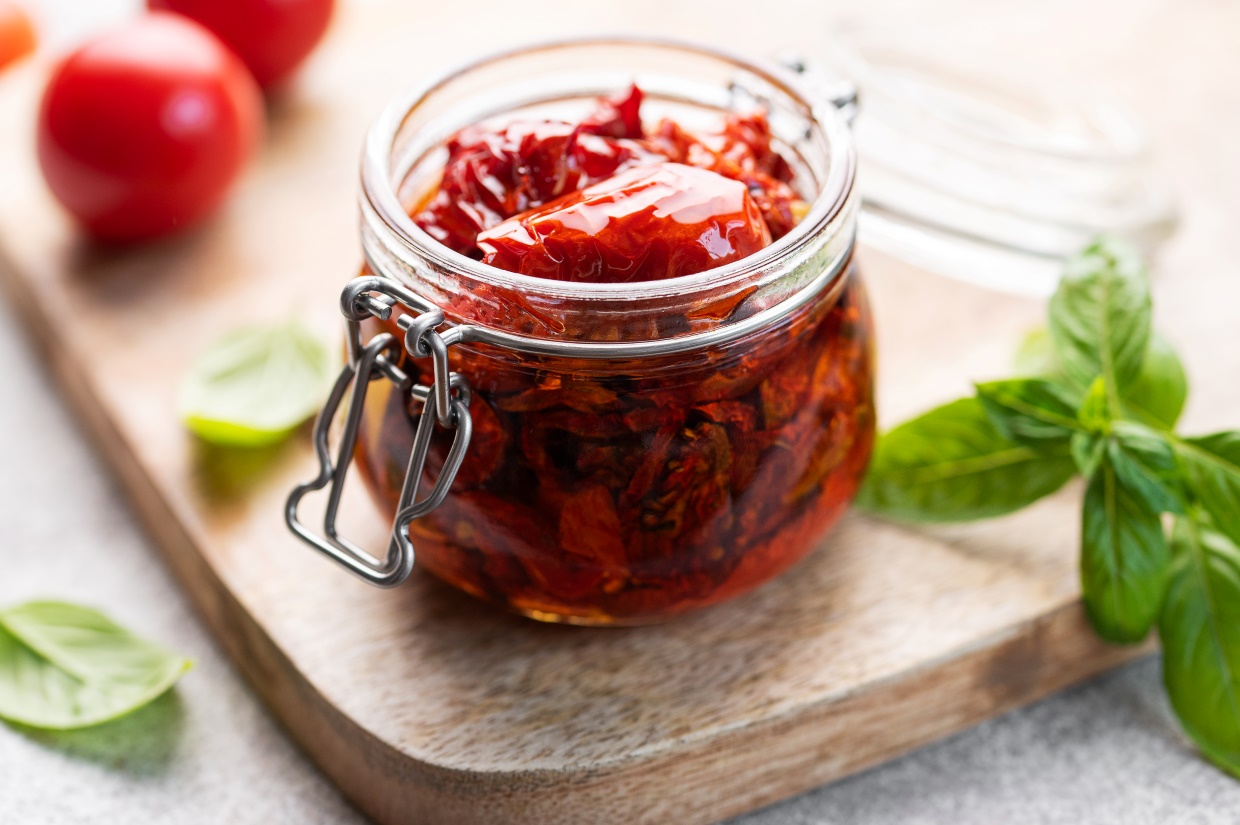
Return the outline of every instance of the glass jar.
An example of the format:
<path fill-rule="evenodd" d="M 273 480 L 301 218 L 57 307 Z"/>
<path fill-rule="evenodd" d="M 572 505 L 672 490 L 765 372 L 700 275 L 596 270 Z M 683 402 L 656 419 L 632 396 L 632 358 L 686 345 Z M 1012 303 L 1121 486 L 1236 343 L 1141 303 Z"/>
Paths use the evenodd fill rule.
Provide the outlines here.
<path fill-rule="evenodd" d="M 586 624 L 647 623 L 743 593 L 781 573 L 804 556 L 845 511 L 862 478 L 874 438 L 872 324 L 853 258 L 856 212 L 853 150 L 846 125 L 831 103 L 802 90 L 795 75 L 710 49 L 666 42 L 606 39 L 541 45 L 480 60 L 415 90 L 388 109 L 368 136 L 362 171 L 363 278 L 343 298 L 351 326 L 350 360 L 324 419 L 339 405 L 350 380 L 366 391 L 352 403 L 337 465 L 327 460 L 325 421 L 320 421 L 321 486 L 342 484 L 355 437 L 355 464 L 380 507 L 396 523 L 386 566 L 336 536 L 333 526 L 339 490 L 333 489 L 323 550 L 380 585 L 403 579 L 414 546 L 419 566 L 458 588 L 536 619 Z M 751 257 L 697 274 L 661 281 L 625 284 L 551 281 L 499 270 L 451 251 L 418 229 L 408 214 L 436 185 L 448 138 L 460 128 L 497 115 L 556 116 L 633 82 L 646 91 L 645 111 L 693 125 L 755 103 L 766 107 L 777 149 L 792 163 L 808 212 L 791 232 Z M 315 543 L 296 519 L 297 494 L 290 502 L 290 526 Z M 434 491 L 415 505 L 418 487 Z"/>

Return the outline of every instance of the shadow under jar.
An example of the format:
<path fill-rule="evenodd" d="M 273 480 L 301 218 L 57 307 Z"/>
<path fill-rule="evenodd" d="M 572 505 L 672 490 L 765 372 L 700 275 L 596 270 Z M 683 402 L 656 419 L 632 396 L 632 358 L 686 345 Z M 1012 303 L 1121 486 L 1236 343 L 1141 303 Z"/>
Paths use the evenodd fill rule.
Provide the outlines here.
<path fill-rule="evenodd" d="M 441 504 L 408 526 L 418 565 L 458 588 L 537 619 L 585 624 L 644 624 L 741 594 L 781 573 L 805 555 L 846 510 L 862 478 L 874 436 L 871 318 L 852 256 L 855 231 L 854 156 L 846 124 L 830 102 L 815 98 L 786 73 L 704 48 L 659 42 L 599 40 L 544 45 L 485 59 L 421 88 L 390 108 L 369 136 L 363 167 L 362 234 L 367 273 L 392 280 L 444 312 L 443 330 L 457 329 L 447 361 L 469 383 L 472 435 L 465 458 Z M 793 230 L 747 258 L 695 274 L 634 284 L 546 280 L 503 271 L 447 249 L 419 228 L 410 216 L 437 186 L 450 137 L 463 127 L 495 117 L 570 118 L 634 81 L 646 94 L 642 114 L 705 128 L 726 112 L 763 107 L 769 118 L 774 147 L 792 165 L 793 185 L 808 206 Z M 389 518 L 396 514 L 423 402 L 389 380 L 369 382 L 355 454 L 356 466 Z M 362 322 L 362 342 L 386 331 L 401 341 L 410 319 L 398 304 L 389 319 Z M 452 434 L 440 431 L 431 443 L 422 484 L 431 485 L 444 466 Z M 433 383 L 432 360 L 402 353 L 399 368 L 424 385 Z"/>

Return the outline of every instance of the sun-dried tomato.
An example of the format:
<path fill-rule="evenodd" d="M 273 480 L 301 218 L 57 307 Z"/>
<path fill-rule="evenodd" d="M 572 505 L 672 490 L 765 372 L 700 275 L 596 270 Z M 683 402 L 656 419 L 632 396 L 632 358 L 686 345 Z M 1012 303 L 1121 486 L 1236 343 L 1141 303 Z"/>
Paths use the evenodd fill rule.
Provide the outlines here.
<path fill-rule="evenodd" d="M 672 161 L 694 165 L 744 183 L 761 211 L 773 238 L 777 239 L 788 233 L 796 223 L 795 206 L 801 201 L 790 185 L 791 169 L 786 160 L 772 149 L 769 124 L 763 115 L 732 116 L 726 120 L 722 131 L 714 134 L 696 134 L 687 132 L 673 121 L 663 120 L 656 127 L 649 142 Z"/>
<path fill-rule="evenodd" d="M 484 263 L 524 275 L 554 280 L 613 283 L 659 280 L 697 273 L 744 258 L 771 244 L 771 234 L 745 184 L 707 170 L 672 162 L 634 168 L 510 219 L 477 235 Z"/>
<path fill-rule="evenodd" d="M 649 621 L 742 593 L 790 566 L 841 516 L 861 479 L 873 439 L 870 321 L 860 284 L 851 268 L 837 287 L 783 320 L 737 341 L 685 354 L 599 362 L 533 355 L 463 343 L 450 349 L 451 367 L 471 380 L 474 434 L 468 457 L 442 506 L 410 526 L 420 566 L 470 592 L 532 615 L 596 623 Z M 790 230 L 795 220 L 792 168 L 772 144 L 769 124 L 761 114 L 729 117 L 716 132 L 690 134 L 668 120 L 646 133 L 640 119 L 641 92 L 631 90 L 602 102 L 579 124 L 533 122 L 470 128 L 452 141 L 442 186 L 415 217 L 425 227 L 443 229 L 449 245 L 492 263 L 541 277 L 615 280 L 673 277 L 716 265 L 703 254 L 701 225 L 725 214 L 741 215 L 735 261 Z M 391 516 L 399 493 L 419 410 L 381 381 L 371 384 L 356 457 L 363 475 Z M 493 284 L 477 284 L 446 297 L 446 314 L 524 334 L 568 335 L 554 303 Z M 652 319 L 648 337 L 684 334 L 761 311 L 772 300 L 750 287 L 709 299 L 683 315 Z M 664 202 L 645 213 L 635 202 L 624 215 L 642 214 L 644 222 L 575 209 L 600 192 L 619 200 L 638 197 L 629 184 L 646 178 L 666 182 L 678 176 L 695 207 L 685 216 Z M 628 320 L 602 312 L 570 335 L 603 342 L 634 334 Z M 434 480 L 445 458 L 450 438 L 434 439 L 424 485 Z M 429 358 L 401 363 L 421 383 L 431 382 Z M 396 312 L 388 322 L 367 321 L 364 332 L 401 334 Z M 586 244 L 562 233 L 598 218 Z M 658 245 L 692 254 L 674 262 Z M 725 207 L 714 201 L 720 191 L 732 199 Z"/>
<path fill-rule="evenodd" d="M 474 452 L 442 506 L 413 525 L 419 565 L 466 590 L 534 615 L 561 615 L 592 622 L 645 621 L 716 601 L 749 589 L 792 564 L 840 516 L 860 481 L 873 439 L 868 317 L 859 287 L 852 275 L 837 295 L 804 310 L 785 327 L 761 331 L 720 351 L 600 365 L 532 355 L 502 361 L 462 344 L 451 349 L 453 367 L 473 383 Z M 375 382 L 370 389 L 382 415 L 378 426 L 367 416 L 357 457 L 364 474 L 391 515 L 412 440 L 416 411 L 381 399 L 388 382 Z M 426 484 L 433 480 L 448 446 L 448 438 L 435 438 Z M 419 381 L 430 382 L 429 362 L 415 369 Z M 398 328 L 371 320 L 367 334 Z M 502 427 L 507 439 L 493 437 L 493 426 Z M 777 392 L 788 392 L 791 403 L 778 402 Z"/>
<path fill-rule="evenodd" d="M 473 427 L 469 450 L 459 470 L 454 483 L 464 488 L 482 485 L 497 471 L 503 462 L 510 435 L 504 424 L 482 396 L 472 399 L 470 410 Z"/>
<path fill-rule="evenodd" d="M 480 257 L 475 241 L 478 234 L 515 215 L 540 206 L 632 166 L 664 159 L 642 141 L 640 115 L 641 92 L 634 86 L 625 97 L 601 100 L 596 111 L 579 124 L 545 120 L 515 120 L 498 129 L 485 123 L 465 128 L 448 142 L 448 159 L 436 194 L 414 217 L 416 223 L 441 243 L 463 254 Z"/>
<path fill-rule="evenodd" d="M 628 568 L 620 521 L 610 490 L 600 485 L 590 485 L 568 496 L 560 509 L 558 542 L 563 551 L 596 561 L 603 568 L 621 579 Z"/>
<path fill-rule="evenodd" d="M 771 238 L 778 239 L 793 228 L 799 197 L 790 185 L 793 175 L 790 165 L 773 147 L 769 122 L 763 112 L 729 115 L 718 132 L 689 133 L 671 120 L 662 120 L 647 134 L 641 120 L 642 92 L 635 86 L 618 95 L 598 100 L 595 110 L 576 124 L 560 120 L 514 120 L 500 125 L 484 123 L 464 128 L 447 143 L 448 156 L 437 191 L 413 213 L 414 221 L 436 240 L 454 250 L 480 260 L 490 251 L 488 262 L 511 271 L 570 280 L 604 280 L 597 270 L 581 268 L 580 258 L 574 271 L 555 273 L 545 266 L 534 272 L 517 260 L 517 249 L 506 249 L 513 237 L 521 241 L 520 247 L 535 245 L 541 258 L 553 257 L 556 250 L 534 244 L 544 237 L 527 225 L 525 236 L 513 225 L 500 230 L 500 250 L 479 243 L 479 234 L 492 233 L 504 222 L 633 169 L 675 163 L 705 169 L 742 184 L 749 195 L 745 224 L 755 230 L 748 210 L 755 206 Z M 665 231 L 656 235 L 633 225 L 612 230 L 611 243 L 601 243 L 602 250 L 614 250 L 621 232 L 635 232 L 647 242 L 660 238 L 670 250 L 697 260 L 701 243 L 722 247 L 721 239 L 678 231 L 674 239 Z M 610 267 L 612 281 L 633 281 L 687 274 L 691 271 L 644 265 L 637 277 L 626 267 Z M 706 265 L 720 265 L 719 256 L 708 256 Z M 578 207 L 578 231 L 586 217 Z M 598 216 L 593 214 L 589 226 L 597 226 Z M 551 218 L 540 217 L 543 229 Z"/>
<path fill-rule="evenodd" d="M 628 89 L 611 96 L 598 99 L 594 110 L 580 123 L 580 131 L 588 134 L 614 138 L 637 139 L 644 137 L 640 110 L 644 95 L 636 85 L 631 85 Z"/>

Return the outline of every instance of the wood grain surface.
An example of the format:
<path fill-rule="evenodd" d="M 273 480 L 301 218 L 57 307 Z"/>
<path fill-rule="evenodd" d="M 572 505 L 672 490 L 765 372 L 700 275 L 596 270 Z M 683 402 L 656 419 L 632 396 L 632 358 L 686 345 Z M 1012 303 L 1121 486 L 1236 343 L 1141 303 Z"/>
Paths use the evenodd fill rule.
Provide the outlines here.
<path fill-rule="evenodd" d="M 705 823 L 742 812 L 869 766 L 1108 668 L 1138 652 L 1096 642 L 1081 614 L 1076 579 L 1077 486 L 1005 520 L 961 527 L 913 530 L 852 516 L 792 573 L 737 601 L 658 627 L 616 630 L 545 626 L 497 612 L 418 573 L 401 589 L 380 592 L 354 580 L 288 536 L 280 516 L 284 496 L 314 465 L 305 433 L 284 446 L 250 453 L 208 449 L 183 433 L 173 412 L 176 386 L 196 353 L 219 333 L 246 322 L 297 313 L 328 334 L 337 334 L 336 295 L 356 268 L 356 161 L 365 128 L 387 99 L 408 80 L 460 52 L 464 23 L 421 7 L 372 3 L 346 8 L 325 48 L 294 91 L 273 102 L 268 146 L 224 213 L 199 230 L 137 250 L 102 250 L 82 240 L 51 201 L 33 164 L 32 122 L 44 65 L 37 63 L 0 79 L 0 273 L 58 380 L 212 632 L 295 739 L 357 805 L 381 823 Z M 966 390 L 969 380 L 1002 374 L 1016 340 L 1041 317 L 1042 306 L 931 276 L 864 249 L 861 257 L 879 321 L 881 415 L 888 423 Z M 1234 158 L 1209 177 L 1210 138 L 1174 119 L 1196 111 L 1168 95 L 1147 110 L 1182 147 L 1170 165 L 1189 183 L 1185 240 L 1169 246 L 1159 287 L 1160 322 L 1189 358 L 1195 389 L 1190 421 L 1224 424 L 1240 406 L 1234 276 L 1221 261 L 1237 244 L 1209 210 L 1236 202 Z M 1170 4 L 1154 4 L 1132 43 L 1116 48 L 1115 68 L 1142 66 L 1180 19 Z M 471 40 L 471 51 L 547 31 L 502 3 L 470 6 L 502 22 Z M 376 546 L 386 527 L 356 488 L 344 503 L 349 529 Z M 582 17 L 577 4 L 556 31 L 610 25 L 623 15 L 609 3 Z M 1213 69 L 1209 51 L 1187 56 L 1165 84 L 1207 79 Z M 782 34 L 762 31 L 754 49 L 769 53 Z M 1238 97 L 1212 80 L 1234 109 Z M 824 12 L 792 3 L 810 18 Z"/>

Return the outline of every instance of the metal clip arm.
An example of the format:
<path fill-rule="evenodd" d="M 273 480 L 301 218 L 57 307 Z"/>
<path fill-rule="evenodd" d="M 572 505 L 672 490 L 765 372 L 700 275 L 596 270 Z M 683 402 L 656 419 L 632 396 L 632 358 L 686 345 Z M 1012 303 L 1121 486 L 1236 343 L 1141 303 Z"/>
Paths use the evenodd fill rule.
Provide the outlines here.
<path fill-rule="evenodd" d="M 412 572 L 415 555 L 408 531 L 412 521 L 429 513 L 443 501 L 465 457 L 472 432 L 469 385 L 463 377 L 448 370 L 447 347 L 435 328 L 443 322 L 442 312 L 424 312 L 403 299 L 406 290 L 383 279 L 369 276 L 353 280 L 342 297 L 349 336 L 349 362 L 343 369 L 314 425 L 313 442 L 319 465 L 317 477 L 294 488 L 286 502 L 285 519 L 289 529 L 303 541 L 375 586 L 392 587 L 402 583 Z M 423 404 L 385 558 L 378 559 L 337 533 L 336 521 L 344 485 L 356 447 L 368 385 L 372 380 L 391 380 L 398 392 L 407 393 Z M 386 332 L 376 336 L 363 346 L 360 337 L 360 320 L 368 312 L 378 317 L 389 317 L 392 304 L 400 303 L 413 314 L 403 345 L 411 358 L 433 357 L 435 381 L 431 386 L 418 385 L 397 366 L 402 343 Z M 420 501 L 417 497 L 436 423 L 457 431 L 432 491 Z M 308 493 L 329 488 L 321 536 L 310 529 L 297 516 L 301 501 Z M 329 436 L 337 411 L 351 387 L 350 398 L 334 463 L 331 455 Z"/>

